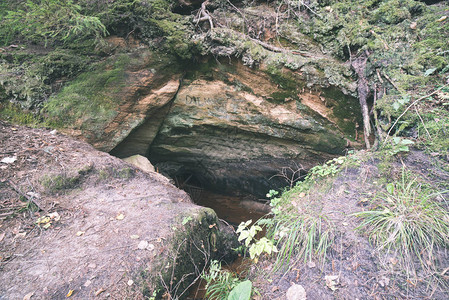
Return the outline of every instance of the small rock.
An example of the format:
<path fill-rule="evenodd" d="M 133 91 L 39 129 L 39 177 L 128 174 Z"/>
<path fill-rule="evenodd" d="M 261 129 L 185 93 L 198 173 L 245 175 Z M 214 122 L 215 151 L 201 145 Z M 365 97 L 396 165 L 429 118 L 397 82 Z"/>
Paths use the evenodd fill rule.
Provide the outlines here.
<path fill-rule="evenodd" d="M 286 295 L 286 299 L 289 300 L 306 300 L 306 292 L 303 286 L 296 284 L 294 284 L 287 290 Z"/>
<path fill-rule="evenodd" d="M 414 28 L 415 30 L 417 26 L 417 22 L 413 22 L 410 24 L 410 28 L 414 30 Z"/>
<path fill-rule="evenodd" d="M 57 134 L 58 131 L 55 129 L 51 131 L 50 130 L 50 134 L 54 135 Z"/>
<path fill-rule="evenodd" d="M 140 241 L 138 245 L 138 249 L 142 250 L 146 249 L 149 245 L 149 243 L 147 241 L 143 240 L 141 241 Z"/>
<path fill-rule="evenodd" d="M 91 285 L 92 281 L 91 280 L 87 280 L 83 285 L 85 287 L 87 287 Z"/>

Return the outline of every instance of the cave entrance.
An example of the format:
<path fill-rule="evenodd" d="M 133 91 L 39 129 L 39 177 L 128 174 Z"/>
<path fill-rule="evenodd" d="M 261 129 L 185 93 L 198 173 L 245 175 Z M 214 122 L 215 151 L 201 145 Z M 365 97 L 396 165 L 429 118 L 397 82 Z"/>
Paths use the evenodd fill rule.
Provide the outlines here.
<path fill-rule="evenodd" d="M 194 203 L 201 206 L 212 208 L 217 214 L 219 218 L 234 226 L 250 219 L 254 221 L 260 219 L 269 212 L 269 207 L 268 200 L 256 196 L 244 191 L 236 190 L 232 192 L 212 186 L 204 180 L 206 176 L 189 171 L 184 170 L 175 174 L 167 175 L 172 178 L 176 186 L 188 193 Z M 158 164 L 156 164 L 161 172 L 164 173 L 164 170 L 159 168 Z"/>

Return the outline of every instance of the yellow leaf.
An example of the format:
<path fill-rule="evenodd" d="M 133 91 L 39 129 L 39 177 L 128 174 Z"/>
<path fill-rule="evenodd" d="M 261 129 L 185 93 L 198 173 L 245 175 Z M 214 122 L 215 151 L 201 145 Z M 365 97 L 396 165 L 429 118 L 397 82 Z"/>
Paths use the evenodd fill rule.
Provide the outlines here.
<path fill-rule="evenodd" d="M 74 291 L 75 290 L 71 290 L 67 293 L 66 297 L 68 298 L 71 297 Z"/>

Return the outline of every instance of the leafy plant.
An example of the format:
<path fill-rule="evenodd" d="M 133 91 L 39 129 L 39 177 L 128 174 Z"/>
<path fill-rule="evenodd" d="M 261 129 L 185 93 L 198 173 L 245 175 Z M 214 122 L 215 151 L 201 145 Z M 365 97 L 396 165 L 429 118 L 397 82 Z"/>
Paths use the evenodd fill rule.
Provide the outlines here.
<path fill-rule="evenodd" d="M 401 152 L 408 152 L 410 151 L 409 146 L 414 144 L 414 142 L 408 139 L 403 138 L 399 137 L 393 137 L 392 140 L 389 145 L 386 146 L 386 150 L 387 148 L 390 155 L 395 155 Z"/>
<path fill-rule="evenodd" d="M 241 282 L 236 286 L 233 288 L 228 297 L 227 300 L 249 300 L 251 296 L 252 287 L 252 283 L 249 279 L 245 281 Z"/>
<path fill-rule="evenodd" d="M 329 176 L 333 176 L 338 173 L 341 165 L 345 162 L 346 158 L 347 157 L 341 157 L 335 158 L 326 162 L 325 164 L 316 166 L 310 169 L 306 178 L 323 177 Z"/>
<path fill-rule="evenodd" d="M 252 221 L 251 219 L 246 222 L 242 222 L 238 227 L 236 233 L 239 234 L 238 240 L 241 241 L 245 240 L 245 246 L 249 248 L 250 259 L 257 259 L 262 253 L 266 253 L 270 256 L 272 252 L 277 252 L 277 249 L 273 242 L 265 237 L 263 237 L 260 239 L 256 239 L 257 233 L 263 229 L 260 226 L 255 224 L 248 228 Z"/>
<path fill-rule="evenodd" d="M 385 260 L 388 255 L 393 255 L 400 265 L 406 272 L 407 276 L 416 276 L 415 262 L 418 261 L 423 270 L 434 271 L 435 265 L 435 249 L 449 246 L 449 222 L 448 211 L 436 199 L 442 195 L 427 185 L 421 184 L 416 177 L 412 177 L 403 169 L 400 181 L 388 184 L 385 191 L 373 199 L 369 210 L 353 214 L 360 218 L 361 222 L 357 229 L 367 233 L 369 239 L 377 248 L 380 253 L 386 253 L 382 256 Z"/>
<path fill-rule="evenodd" d="M 233 275 L 230 271 L 222 269 L 220 263 L 216 260 L 212 260 L 208 272 L 203 272 L 202 277 L 206 282 L 206 295 L 207 299 L 227 299 L 230 293 L 241 281 Z"/>

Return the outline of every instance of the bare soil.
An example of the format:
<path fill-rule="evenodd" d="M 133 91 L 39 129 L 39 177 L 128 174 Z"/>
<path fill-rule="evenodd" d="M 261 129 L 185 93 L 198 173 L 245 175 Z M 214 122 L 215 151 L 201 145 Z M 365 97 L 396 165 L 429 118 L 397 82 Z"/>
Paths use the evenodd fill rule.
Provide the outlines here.
<path fill-rule="evenodd" d="M 126 297 L 134 299 L 142 297 L 142 277 L 139 272 L 150 269 L 154 262 L 165 255 L 168 247 L 167 241 L 172 234 L 175 219 L 181 215 L 198 210 L 186 193 L 178 189 L 157 173 L 145 173 L 122 161 L 105 153 L 97 151 L 85 142 L 77 141 L 53 131 L 15 126 L 0 121 L 0 161 L 10 157 L 10 162 L 0 164 L 0 299 L 82 299 L 99 298 L 122 299 Z"/>

